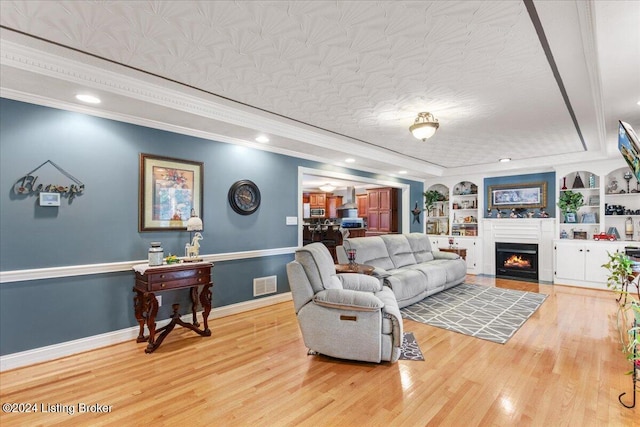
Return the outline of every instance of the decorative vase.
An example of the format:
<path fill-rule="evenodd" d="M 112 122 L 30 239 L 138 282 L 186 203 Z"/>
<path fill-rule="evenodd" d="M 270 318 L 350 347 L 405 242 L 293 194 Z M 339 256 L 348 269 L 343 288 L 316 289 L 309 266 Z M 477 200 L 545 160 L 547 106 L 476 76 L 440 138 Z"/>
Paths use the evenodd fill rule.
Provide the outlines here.
<path fill-rule="evenodd" d="M 566 183 L 566 177 L 563 177 L 563 184 L 561 190 L 567 190 Z"/>

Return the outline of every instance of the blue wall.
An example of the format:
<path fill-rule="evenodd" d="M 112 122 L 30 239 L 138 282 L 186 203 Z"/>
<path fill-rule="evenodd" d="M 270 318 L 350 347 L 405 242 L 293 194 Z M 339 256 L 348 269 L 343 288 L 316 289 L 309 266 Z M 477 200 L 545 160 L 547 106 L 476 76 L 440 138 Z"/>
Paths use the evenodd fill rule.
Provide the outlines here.
<path fill-rule="evenodd" d="M 546 173 L 541 173 L 521 175 L 484 178 L 484 189 L 485 199 L 483 207 L 485 218 L 492 217 L 497 217 L 495 208 L 489 215 L 486 209 L 491 195 L 488 187 L 495 185 L 520 184 L 534 183 L 543 182 L 547 182 L 547 192 L 546 196 L 547 202 L 546 207 L 546 211 L 550 217 L 555 217 L 556 193 L 556 172 L 550 172 Z M 536 218 L 538 217 L 539 209 L 533 209 Z M 510 211 L 507 209 L 502 211 L 506 213 L 507 218 Z"/>
<path fill-rule="evenodd" d="M 138 182 L 139 154 L 144 153 L 204 162 L 203 235 L 201 254 L 212 254 L 297 246 L 298 228 L 285 225 L 285 217 L 297 215 L 297 183 L 299 166 L 388 180 L 390 178 L 262 151 L 5 99 L 0 99 L 0 180 L 2 184 L 0 224 L 0 271 L 6 271 L 145 260 L 150 241 L 161 241 L 166 252 L 182 254 L 188 237 L 186 232 L 138 232 Z M 133 272 L 111 273 L 0 284 L 0 355 L 8 354 L 125 328 L 137 325 L 133 312 Z M 213 304 L 217 307 L 253 299 L 252 278 L 277 275 L 279 293 L 289 292 L 284 265 L 293 258 L 293 254 L 217 262 L 214 268 Z M 23 196 L 14 194 L 13 187 L 17 180 L 47 160 L 51 160 L 85 185 L 85 191 L 70 203 L 64 197 L 60 207 L 39 207 L 36 195 Z M 260 187 L 263 203 L 254 215 L 242 216 L 235 213 L 227 204 L 227 192 L 232 183 L 240 179 L 250 179 Z M 410 184 L 410 200 L 422 200 L 422 183 L 397 179 L 399 183 Z M 187 292 L 176 291 L 174 296 L 187 312 Z M 61 176 L 47 164 L 34 174 Z M 169 303 L 165 301 L 158 318 L 168 317 Z M 410 230 L 421 231 L 421 224 L 413 223 Z"/>

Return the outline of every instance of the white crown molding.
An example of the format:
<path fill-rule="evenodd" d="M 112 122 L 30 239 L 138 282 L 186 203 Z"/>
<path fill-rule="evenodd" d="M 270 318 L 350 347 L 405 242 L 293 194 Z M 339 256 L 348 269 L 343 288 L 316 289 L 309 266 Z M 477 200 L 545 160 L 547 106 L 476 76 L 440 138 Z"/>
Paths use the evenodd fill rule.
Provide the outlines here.
<path fill-rule="evenodd" d="M 98 61 L 104 63 L 100 66 L 81 62 L 2 38 L 0 42 L 0 64 L 30 72 L 66 81 L 94 89 L 131 98 L 156 105 L 223 122 L 314 145 L 330 151 L 342 152 L 346 155 L 357 152 L 358 156 L 372 160 L 380 160 L 380 148 L 353 143 L 347 138 L 339 138 L 327 132 L 320 130 L 240 104 L 230 105 L 232 102 L 182 85 L 92 57 L 93 62 Z M 398 169 L 412 169 L 421 170 L 434 175 L 442 175 L 444 168 L 421 161 L 408 159 L 402 155 L 387 151 L 384 161 L 397 165 Z M 108 69 L 122 69 L 115 72 Z M 157 83 L 150 80 L 159 80 Z"/>
<path fill-rule="evenodd" d="M 0 357 L 0 372 L 49 361 L 79 353 L 129 341 L 133 341 L 137 338 L 139 331 L 138 325 L 128 328 L 47 346 L 6 355 Z M 210 320 L 216 319 L 292 300 L 291 292 L 287 292 L 221 307 L 213 308 L 208 318 Z M 180 317 L 184 322 L 191 323 L 193 314 L 189 313 Z M 157 322 L 157 329 L 169 323 L 170 319 Z M 203 314 L 199 311 L 198 316 Z M 145 345 L 140 342 L 140 346 Z"/>
<path fill-rule="evenodd" d="M 103 274 L 116 272 L 131 271 L 133 266 L 137 264 L 146 263 L 148 260 L 136 260 L 111 263 L 92 264 L 30 269 L 7 271 L 0 272 L 0 283 L 9 283 L 31 281 L 36 280 L 87 275 Z M 204 261 L 211 262 L 218 262 L 290 254 L 294 253 L 297 247 L 285 247 L 272 249 L 215 254 L 201 255 Z"/>

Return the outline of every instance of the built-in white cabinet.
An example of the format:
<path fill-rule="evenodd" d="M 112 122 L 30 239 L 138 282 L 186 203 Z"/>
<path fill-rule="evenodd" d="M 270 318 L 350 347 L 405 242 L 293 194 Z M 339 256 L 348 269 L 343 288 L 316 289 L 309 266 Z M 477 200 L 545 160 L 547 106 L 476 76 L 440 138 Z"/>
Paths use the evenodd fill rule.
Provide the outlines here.
<path fill-rule="evenodd" d="M 479 259 L 481 252 L 479 246 L 478 239 L 455 236 L 430 236 L 430 241 L 433 251 L 436 251 L 442 248 L 450 248 L 451 246 L 448 240 L 453 239 L 453 248 L 458 249 L 465 249 L 466 251 L 465 259 L 467 264 L 467 274 L 480 274 L 481 272 L 482 264 Z"/>
<path fill-rule="evenodd" d="M 568 240 L 562 239 L 554 241 L 554 283 L 600 289 L 607 289 L 606 283 L 608 272 L 602 265 L 609 261 L 608 253 L 623 252 L 628 242 L 613 242 Z"/>

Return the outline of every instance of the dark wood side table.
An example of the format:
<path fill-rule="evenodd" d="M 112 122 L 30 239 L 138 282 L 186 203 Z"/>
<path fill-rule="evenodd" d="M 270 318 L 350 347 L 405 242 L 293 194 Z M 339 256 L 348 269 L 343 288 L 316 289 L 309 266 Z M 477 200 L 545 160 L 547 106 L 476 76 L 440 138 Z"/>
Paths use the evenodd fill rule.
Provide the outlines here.
<path fill-rule="evenodd" d="M 148 342 L 145 353 L 151 353 L 157 349 L 166 337 L 174 328 L 176 324 L 192 330 L 202 336 L 210 336 L 211 332 L 208 327 L 208 317 L 211 310 L 211 269 L 214 264 L 207 262 L 198 262 L 150 267 L 146 264 L 133 266 L 136 276 L 134 290 L 134 305 L 135 315 L 139 325 L 139 335 L 136 342 Z M 155 320 L 158 309 L 158 303 L 154 293 L 170 290 L 184 289 L 190 288 L 193 322 L 187 323 L 181 320 L 178 312 L 179 304 L 172 304 L 173 313 L 169 324 L 156 330 Z M 196 317 L 198 299 L 202 305 L 204 329 L 200 329 Z M 144 328 L 145 322 L 149 331 L 149 337 L 144 337 Z M 199 285 L 203 287 L 198 298 L 198 289 Z M 156 333 L 160 334 L 156 340 Z"/>
<path fill-rule="evenodd" d="M 445 252 L 449 252 L 458 254 L 462 259 L 466 260 L 466 254 L 467 250 L 464 248 L 439 248 L 439 251 Z"/>
<path fill-rule="evenodd" d="M 349 264 L 335 264 L 336 273 L 357 273 L 361 274 L 372 275 L 374 268 L 373 266 L 361 264 L 357 264 L 353 266 Z"/>

